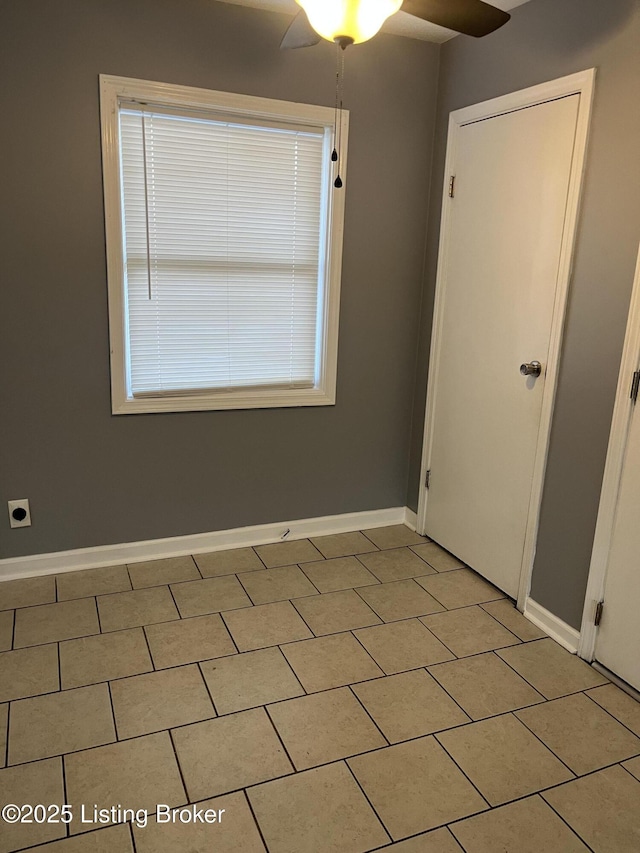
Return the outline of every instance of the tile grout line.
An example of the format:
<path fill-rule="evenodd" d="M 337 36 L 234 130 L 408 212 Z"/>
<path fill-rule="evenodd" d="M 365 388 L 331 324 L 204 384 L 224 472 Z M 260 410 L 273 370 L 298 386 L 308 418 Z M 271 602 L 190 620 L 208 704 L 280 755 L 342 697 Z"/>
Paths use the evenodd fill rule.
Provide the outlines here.
<path fill-rule="evenodd" d="M 242 793 L 247 804 L 260 837 L 264 847 L 265 852 L 269 850 L 265 837 L 256 815 L 252 804 L 247 792 L 247 788 L 242 788 Z"/>
<path fill-rule="evenodd" d="M 391 833 L 382 819 L 382 818 L 373 804 L 349 763 L 349 762 L 346 758 L 341 760 L 346 767 L 352 778 L 377 819 L 380 825 L 387 834 L 392 844 L 394 840 Z"/>
<path fill-rule="evenodd" d="M 133 830 L 133 826 L 131 822 L 127 822 L 129 830 L 129 839 L 131 843 L 133 853 L 137 853 L 137 847 L 135 839 L 135 835 Z"/>
<path fill-rule="evenodd" d="M 111 682 L 107 680 L 107 688 L 113 723 L 115 739 L 115 743 L 125 742 L 120 738 L 120 734 L 115 711 L 111 687 Z"/>
<path fill-rule="evenodd" d="M 598 688 L 587 688 L 581 691 L 596 707 L 605 712 L 613 720 L 623 727 L 640 741 L 640 736 L 633 730 L 606 708 L 602 706 L 594 699 L 589 696 L 587 691 Z M 608 685 L 599 685 L 603 687 Z M 566 697 L 557 697 L 561 699 Z M 548 700 L 552 702 L 557 700 Z M 570 694 L 574 696 L 578 694 Z M 628 760 L 627 758 L 622 760 Z"/>
<path fill-rule="evenodd" d="M 294 775 L 299 772 L 291 755 L 285 744 L 283 736 L 281 736 L 273 719 L 269 711 L 269 706 L 265 704 L 264 708 L 267 717 L 273 729 L 278 741 L 281 745 L 288 760 L 293 770 L 293 774 L 287 774 L 290 775 Z M 298 698 L 305 698 L 303 697 L 295 697 Z"/>
<path fill-rule="evenodd" d="M 353 689 L 353 686 L 349 684 L 345 686 L 354 697 L 357 702 L 371 721 L 386 743 L 387 746 L 392 746 L 391 741 L 386 736 L 364 703 Z M 378 748 L 385 748 L 384 746 Z"/>
<path fill-rule="evenodd" d="M 152 668 L 151 672 L 159 671 L 156 668 L 155 663 L 146 630 L 146 626 L 141 626 L 142 632 Z M 137 673 L 140 675 L 145 673 Z M 167 623 L 159 623 L 162 624 L 169 624 Z M 112 680 L 119 680 L 117 679 L 109 679 Z M 123 629 L 126 630 L 132 630 L 130 629 Z"/>
<path fill-rule="evenodd" d="M 592 853 L 597 853 L 577 831 L 563 816 L 547 799 L 542 796 L 542 792 L 538 792 L 537 796 L 540 796 L 543 801 L 569 829 L 580 841 L 582 841 L 587 848 Z M 563 785 L 555 786 L 558 788 L 576 780 L 568 780 L 570 781 L 562 784 Z M 546 790 L 554 790 L 553 788 Z"/>
<path fill-rule="evenodd" d="M 204 579 L 204 577 L 201 572 L 194 555 L 190 554 L 189 557 L 193 563 L 195 567 L 196 571 L 200 577 L 200 579 Z"/>
<path fill-rule="evenodd" d="M 215 716 L 214 718 L 220 718 L 221 715 L 218 712 L 213 696 L 206 678 L 202 670 L 200 660 L 194 664 L 197 668 L 201 678 L 204 684 L 206 691 L 213 708 Z"/>
<path fill-rule="evenodd" d="M 280 645 L 277 646 L 277 647 L 286 665 L 289 669 L 292 674 L 303 692 L 303 696 L 310 695 L 306 690 L 299 677 L 295 671 L 293 667 L 284 653 Z M 294 698 L 303 698 L 301 697 L 291 697 Z M 281 700 L 284 701 L 289 701 L 287 700 Z"/>
<path fill-rule="evenodd" d="M 186 783 L 178 752 L 176 746 L 173 735 L 173 730 L 171 728 L 167 730 L 173 753 L 180 777 L 187 804 L 191 804 L 192 801 Z"/>

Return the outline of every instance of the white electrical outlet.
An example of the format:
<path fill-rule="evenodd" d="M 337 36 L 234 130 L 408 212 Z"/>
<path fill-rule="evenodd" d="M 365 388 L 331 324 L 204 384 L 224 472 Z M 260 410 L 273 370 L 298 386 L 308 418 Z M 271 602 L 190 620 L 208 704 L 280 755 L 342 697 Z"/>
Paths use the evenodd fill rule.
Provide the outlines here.
<path fill-rule="evenodd" d="M 15 528 L 31 526 L 31 517 L 28 498 L 8 501 L 8 509 L 11 528 Z"/>

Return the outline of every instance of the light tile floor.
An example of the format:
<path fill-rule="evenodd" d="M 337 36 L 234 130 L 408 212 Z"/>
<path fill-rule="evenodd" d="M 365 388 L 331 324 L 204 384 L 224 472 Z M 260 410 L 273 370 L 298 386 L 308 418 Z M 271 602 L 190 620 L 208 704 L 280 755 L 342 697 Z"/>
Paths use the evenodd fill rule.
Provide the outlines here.
<path fill-rule="evenodd" d="M 638 853 L 640 849 L 640 705 L 524 619 L 501 593 L 436 545 L 400 525 L 298 541 L 1 583 L 0 593 L 0 804 L 72 805 L 73 823 L 1 823 L 0 853 L 32 848 L 47 853 L 362 853 L 379 849 L 399 853 Z M 154 810 L 158 804 L 211 810 L 215 824 L 128 820 L 111 825 L 91 823 L 94 807 Z"/>

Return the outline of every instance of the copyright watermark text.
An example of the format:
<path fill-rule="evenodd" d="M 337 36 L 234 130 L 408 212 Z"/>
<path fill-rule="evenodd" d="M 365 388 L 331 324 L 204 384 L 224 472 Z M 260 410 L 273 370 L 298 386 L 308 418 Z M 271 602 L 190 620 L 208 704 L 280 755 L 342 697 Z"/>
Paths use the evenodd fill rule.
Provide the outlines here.
<path fill-rule="evenodd" d="M 199 807 L 195 805 L 173 808 L 165 804 L 158 804 L 153 811 L 129 808 L 118 805 L 107 807 L 83 804 L 75 808 L 67 804 L 5 804 L 0 812 L 0 817 L 3 822 L 9 824 L 53 824 L 57 823 L 70 824 L 75 821 L 85 825 L 92 826 L 129 822 L 143 830 L 152 818 L 159 824 L 191 824 L 195 823 L 210 824 L 221 824 L 226 810 Z"/>

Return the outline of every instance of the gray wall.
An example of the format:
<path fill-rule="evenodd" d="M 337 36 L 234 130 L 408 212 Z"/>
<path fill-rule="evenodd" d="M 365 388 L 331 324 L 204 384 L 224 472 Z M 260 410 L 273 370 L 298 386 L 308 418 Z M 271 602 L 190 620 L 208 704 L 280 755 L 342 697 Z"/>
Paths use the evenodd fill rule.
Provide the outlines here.
<path fill-rule="evenodd" d="M 570 624 L 579 629 L 583 605 L 622 346 L 640 234 L 640 106 L 640 4 L 635 0 L 535 0 L 515 10 L 510 24 L 481 42 L 458 37 L 442 49 L 432 197 L 428 235 L 426 275 L 417 373 L 408 504 L 416 508 L 432 314 L 448 112 L 452 110 L 591 67 L 599 68 L 584 191 L 584 198 L 571 291 L 532 588 L 532 598 Z"/>
<path fill-rule="evenodd" d="M 0 4 L 0 322 L 1 380 L 0 505 L 13 498 L 31 498 L 33 527 L 10 531 L 6 518 L 0 525 L 0 557 L 192 533 L 283 520 L 405 505 L 412 401 L 439 47 L 383 35 L 348 52 L 346 95 L 352 123 L 347 191 L 337 405 L 324 408 L 115 416 L 110 415 L 109 356 L 97 74 L 107 73 L 333 106 L 334 50 L 328 43 L 305 51 L 281 53 L 277 47 L 289 20 L 286 16 L 203 0 L 18 0 Z"/>

